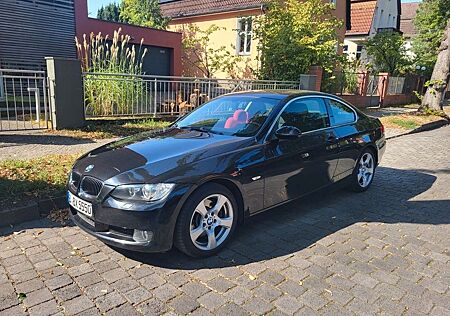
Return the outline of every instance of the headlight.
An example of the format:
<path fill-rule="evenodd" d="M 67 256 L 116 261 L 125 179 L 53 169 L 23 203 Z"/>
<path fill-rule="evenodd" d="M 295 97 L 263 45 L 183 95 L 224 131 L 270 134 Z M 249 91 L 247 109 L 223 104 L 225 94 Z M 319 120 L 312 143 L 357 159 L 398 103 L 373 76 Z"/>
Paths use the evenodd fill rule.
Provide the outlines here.
<path fill-rule="evenodd" d="M 128 185 L 121 185 L 115 188 L 111 195 L 116 198 L 125 200 L 148 201 L 154 201 L 161 200 L 167 197 L 172 190 L 175 184 L 162 183 L 157 184 L 150 184 Z"/>

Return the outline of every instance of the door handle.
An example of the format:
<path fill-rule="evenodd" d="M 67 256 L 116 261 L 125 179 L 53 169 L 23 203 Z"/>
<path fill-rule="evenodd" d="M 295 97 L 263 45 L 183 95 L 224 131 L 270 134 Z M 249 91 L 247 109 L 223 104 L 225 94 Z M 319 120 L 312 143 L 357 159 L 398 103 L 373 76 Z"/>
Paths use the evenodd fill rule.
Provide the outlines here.
<path fill-rule="evenodd" d="M 334 136 L 336 135 L 330 134 L 328 136 L 327 134 L 326 141 L 329 143 L 336 142 L 338 139 L 338 137 Z"/>
<path fill-rule="evenodd" d="M 300 154 L 301 158 L 305 158 L 304 159 L 309 157 L 311 155 L 307 152 L 303 153 Z"/>

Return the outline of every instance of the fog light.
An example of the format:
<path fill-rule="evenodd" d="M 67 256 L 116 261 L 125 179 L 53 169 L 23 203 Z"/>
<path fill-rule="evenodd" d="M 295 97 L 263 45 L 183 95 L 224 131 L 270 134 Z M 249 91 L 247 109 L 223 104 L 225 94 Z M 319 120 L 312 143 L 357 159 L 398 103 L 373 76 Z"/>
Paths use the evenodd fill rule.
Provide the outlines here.
<path fill-rule="evenodd" d="M 137 242 L 151 242 L 153 237 L 153 233 L 152 231 L 148 231 L 134 230 L 133 237 L 133 239 Z"/>

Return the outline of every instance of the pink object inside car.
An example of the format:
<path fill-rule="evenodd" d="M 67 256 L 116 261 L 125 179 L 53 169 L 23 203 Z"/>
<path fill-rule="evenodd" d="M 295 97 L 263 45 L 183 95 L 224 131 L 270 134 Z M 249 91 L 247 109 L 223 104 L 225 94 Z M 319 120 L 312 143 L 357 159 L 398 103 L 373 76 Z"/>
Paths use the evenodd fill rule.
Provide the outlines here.
<path fill-rule="evenodd" d="M 229 129 L 235 128 L 237 125 L 242 124 L 248 123 L 248 112 L 244 110 L 236 110 L 233 115 L 232 117 L 228 118 L 226 122 L 225 123 L 224 128 Z"/>

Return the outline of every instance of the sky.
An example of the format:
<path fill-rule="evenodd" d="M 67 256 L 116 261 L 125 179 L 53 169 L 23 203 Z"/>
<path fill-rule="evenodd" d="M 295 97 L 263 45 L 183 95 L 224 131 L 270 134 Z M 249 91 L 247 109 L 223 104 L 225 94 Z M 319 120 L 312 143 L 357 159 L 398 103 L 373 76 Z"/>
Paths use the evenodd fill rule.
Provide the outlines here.
<path fill-rule="evenodd" d="M 118 3 L 121 1 L 117 0 L 116 1 L 112 0 L 88 0 L 88 8 L 89 16 L 92 17 L 96 17 L 98 9 L 103 5 L 104 6 L 109 4 L 110 3 L 114 2 Z"/>
<path fill-rule="evenodd" d="M 89 16 L 94 17 L 96 17 L 97 12 L 99 8 L 103 5 L 103 6 L 113 2 L 119 3 L 121 1 L 119 0 L 88 0 L 88 8 Z M 400 0 L 404 3 L 413 2 L 420 2 L 417 0 Z"/>

